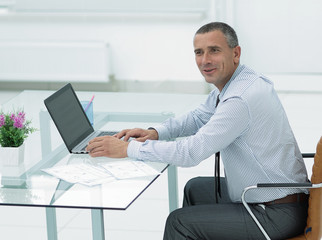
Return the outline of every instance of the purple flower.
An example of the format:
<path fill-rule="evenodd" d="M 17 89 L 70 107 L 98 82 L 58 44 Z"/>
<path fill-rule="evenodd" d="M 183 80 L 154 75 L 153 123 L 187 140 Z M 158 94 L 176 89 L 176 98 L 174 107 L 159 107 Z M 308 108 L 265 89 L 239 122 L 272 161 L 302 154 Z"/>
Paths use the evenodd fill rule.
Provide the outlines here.
<path fill-rule="evenodd" d="M 13 121 L 14 121 L 13 125 L 14 127 L 22 129 L 24 127 L 23 122 L 24 124 L 24 118 L 22 118 L 18 115 L 19 116 L 15 116 Z"/>
<path fill-rule="evenodd" d="M 19 116 L 24 122 L 25 120 L 25 113 L 23 112 L 19 112 L 18 114 L 18 118 Z"/>
<path fill-rule="evenodd" d="M 0 127 L 4 126 L 5 124 L 5 115 L 0 115 Z"/>

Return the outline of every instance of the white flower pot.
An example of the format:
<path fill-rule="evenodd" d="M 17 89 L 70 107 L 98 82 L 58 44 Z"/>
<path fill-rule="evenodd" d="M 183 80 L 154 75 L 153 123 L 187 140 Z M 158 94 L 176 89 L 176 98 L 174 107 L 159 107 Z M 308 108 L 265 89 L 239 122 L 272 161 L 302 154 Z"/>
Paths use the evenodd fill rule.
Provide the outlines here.
<path fill-rule="evenodd" d="M 0 161 L 1 161 L 3 165 L 10 166 L 16 166 L 24 162 L 24 154 L 25 144 L 23 144 L 19 147 L 0 147 Z"/>

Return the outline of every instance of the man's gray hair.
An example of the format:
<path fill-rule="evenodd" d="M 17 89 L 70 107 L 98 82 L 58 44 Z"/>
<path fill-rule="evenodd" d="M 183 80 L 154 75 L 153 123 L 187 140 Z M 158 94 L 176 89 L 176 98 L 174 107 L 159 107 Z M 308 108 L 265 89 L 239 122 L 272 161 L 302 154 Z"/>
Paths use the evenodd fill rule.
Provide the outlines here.
<path fill-rule="evenodd" d="M 221 31 L 224 35 L 226 37 L 227 43 L 230 48 L 233 48 L 239 45 L 237 35 L 234 29 L 227 24 L 222 22 L 211 22 L 201 27 L 196 33 L 196 35 L 198 34 L 202 34 L 210 32 L 217 30 Z"/>

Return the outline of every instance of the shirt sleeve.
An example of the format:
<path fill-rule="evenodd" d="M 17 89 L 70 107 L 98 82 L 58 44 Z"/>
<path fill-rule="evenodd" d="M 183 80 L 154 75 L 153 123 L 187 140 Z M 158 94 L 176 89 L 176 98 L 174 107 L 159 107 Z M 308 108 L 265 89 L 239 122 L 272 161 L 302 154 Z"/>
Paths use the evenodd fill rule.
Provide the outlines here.
<path fill-rule="evenodd" d="M 209 95 L 207 99 L 204 104 L 202 104 L 194 110 L 182 116 L 175 118 L 171 118 L 164 122 L 163 124 L 152 127 L 158 132 L 159 140 L 172 140 L 179 137 L 183 137 L 190 136 L 196 134 L 198 130 L 208 122 L 213 115 L 215 111 L 216 107 L 215 108 L 216 99 L 218 94 L 218 90 L 213 90 Z"/>
<path fill-rule="evenodd" d="M 167 163 L 179 166 L 186 167 L 194 166 L 198 164 L 203 160 L 209 157 L 215 153 L 225 148 L 248 129 L 250 122 L 250 117 L 247 105 L 241 98 L 231 98 L 219 103 L 217 109 L 212 113 L 209 111 L 200 111 L 199 113 L 206 112 L 205 116 L 198 116 L 199 108 L 193 117 L 189 116 L 194 119 L 193 121 L 182 118 L 181 122 L 186 121 L 191 123 L 180 126 L 188 128 L 174 134 L 170 134 L 166 137 L 182 136 L 188 133 L 194 133 L 190 136 L 176 141 L 162 141 L 148 140 L 143 143 L 134 140 L 129 143 L 127 152 L 129 157 L 149 161 L 153 161 Z M 172 125 L 171 121 L 162 126 L 166 128 L 173 126 Z M 211 105 L 205 103 L 204 108 L 209 110 Z M 211 113 L 211 117 L 207 116 Z M 204 123 L 203 121 L 208 121 Z"/>

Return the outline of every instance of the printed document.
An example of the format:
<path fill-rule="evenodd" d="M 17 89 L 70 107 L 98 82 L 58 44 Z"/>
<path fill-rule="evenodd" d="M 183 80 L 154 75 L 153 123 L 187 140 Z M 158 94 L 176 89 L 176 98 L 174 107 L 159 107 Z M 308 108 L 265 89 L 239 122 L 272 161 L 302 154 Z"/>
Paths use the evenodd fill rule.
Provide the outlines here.
<path fill-rule="evenodd" d="M 159 175 L 160 173 L 153 168 L 149 166 L 149 165 L 142 161 L 124 160 L 121 161 L 101 163 L 99 164 L 108 171 L 112 175 L 117 179 L 124 179 L 140 177 L 155 175 Z"/>
<path fill-rule="evenodd" d="M 53 168 L 43 169 L 43 171 L 58 178 L 71 183 L 78 183 L 83 184 L 88 186 L 92 186 L 108 182 L 114 181 L 115 179 L 114 177 L 101 167 L 97 167 L 93 165 L 84 163 L 78 164 L 73 164 L 57 166 L 51 167 Z"/>
<path fill-rule="evenodd" d="M 41 170 L 55 177 L 71 183 L 77 183 L 89 186 L 92 186 L 113 181 L 124 179 L 141 177 L 161 174 L 147 164 L 141 161 L 129 160 L 118 160 L 118 161 L 99 163 L 99 165 L 95 165 L 86 163 L 71 164 L 65 165 L 55 166 L 51 168 L 43 169 Z"/>

